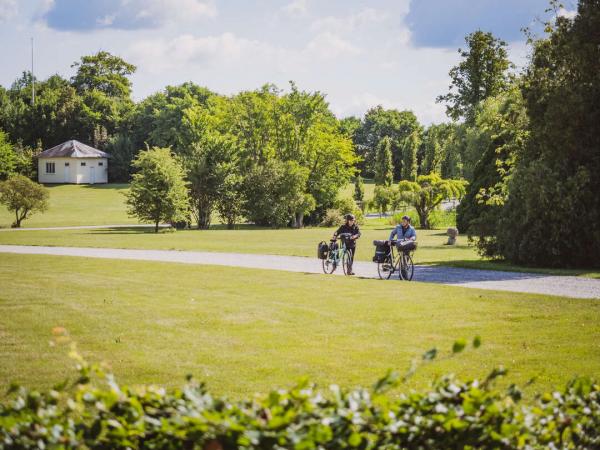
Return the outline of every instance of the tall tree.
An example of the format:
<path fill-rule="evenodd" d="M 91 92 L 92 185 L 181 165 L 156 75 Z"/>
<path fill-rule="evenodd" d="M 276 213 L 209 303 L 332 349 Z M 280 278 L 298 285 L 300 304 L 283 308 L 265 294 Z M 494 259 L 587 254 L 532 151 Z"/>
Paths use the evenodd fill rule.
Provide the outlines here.
<path fill-rule="evenodd" d="M 367 111 L 361 125 L 354 134 L 354 142 L 357 153 L 363 160 L 357 166 L 364 176 L 369 177 L 374 176 L 377 146 L 384 137 L 390 138 L 391 149 L 394 167 L 394 179 L 398 181 L 401 177 L 403 160 L 403 146 L 405 139 L 416 130 L 420 131 L 421 127 L 414 113 L 410 111 L 400 111 L 393 109 L 384 109 L 381 105 Z"/>
<path fill-rule="evenodd" d="M 514 86 L 512 89 L 498 96 L 486 99 L 477 113 L 472 133 L 477 132 L 477 137 L 473 139 L 483 150 L 482 158 L 476 164 L 471 182 L 467 187 L 466 194 L 457 208 L 457 226 L 461 232 L 475 238 L 478 249 L 482 255 L 492 257 L 497 256 L 497 244 L 496 239 L 497 227 L 502 217 L 504 204 L 508 195 L 508 184 L 514 168 L 515 160 L 522 151 L 527 142 L 528 133 L 527 128 L 528 120 L 522 96 L 518 86 Z"/>
<path fill-rule="evenodd" d="M 466 36 L 465 41 L 468 49 L 458 49 L 462 60 L 459 64 L 451 69 L 449 73 L 451 80 L 450 93 L 438 96 L 437 101 L 447 103 L 447 115 L 456 121 L 463 118 L 469 123 L 473 121 L 476 107 L 484 99 L 497 95 L 505 89 L 509 78 L 508 71 L 511 65 L 507 55 L 507 43 L 495 37 L 491 33 L 478 30 Z"/>
<path fill-rule="evenodd" d="M 416 129 L 403 141 L 402 152 L 403 156 L 402 161 L 402 166 L 401 179 L 411 181 L 415 181 L 417 176 L 417 170 L 418 166 L 417 155 L 418 150 L 421 144 L 421 139 L 418 131 Z"/>
<path fill-rule="evenodd" d="M 377 146 L 375 165 L 375 181 L 376 185 L 389 186 L 393 183 L 393 167 L 391 147 L 391 139 L 388 137 L 384 137 Z"/>
<path fill-rule="evenodd" d="M 364 183 L 362 178 L 359 174 L 355 179 L 354 188 L 354 192 L 353 197 L 356 202 L 362 202 L 364 199 L 364 192 L 365 194 Z"/>
<path fill-rule="evenodd" d="M 509 189 L 508 198 L 498 230 L 498 242 L 500 254 L 516 263 L 569 267 L 600 266 L 600 139 L 600 59 L 598 51 L 600 45 L 600 0 L 579 0 L 576 17 L 570 18 L 558 15 L 554 23 L 547 26 L 550 33 L 547 38 L 535 42 L 531 62 L 525 73 L 523 93 L 529 117 L 530 139 L 519 156 Z"/>

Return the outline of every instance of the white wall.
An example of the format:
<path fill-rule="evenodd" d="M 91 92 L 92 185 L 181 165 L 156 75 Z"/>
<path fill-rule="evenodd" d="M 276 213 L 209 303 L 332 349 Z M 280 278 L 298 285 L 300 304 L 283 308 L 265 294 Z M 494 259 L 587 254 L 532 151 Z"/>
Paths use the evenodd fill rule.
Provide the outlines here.
<path fill-rule="evenodd" d="M 108 160 L 105 158 L 38 158 L 38 182 L 47 184 L 60 183 L 65 183 L 86 184 L 91 182 L 91 168 L 93 168 L 95 177 L 95 183 L 108 183 Z M 55 165 L 55 174 L 46 173 L 46 162 L 53 162 Z M 83 162 L 86 166 L 81 166 Z"/>

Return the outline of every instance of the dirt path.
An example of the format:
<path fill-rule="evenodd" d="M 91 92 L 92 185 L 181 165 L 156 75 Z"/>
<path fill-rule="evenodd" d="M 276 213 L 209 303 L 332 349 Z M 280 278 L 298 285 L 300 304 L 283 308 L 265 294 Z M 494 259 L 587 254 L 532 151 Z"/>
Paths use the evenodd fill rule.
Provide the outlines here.
<path fill-rule="evenodd" d="M 96 248 L 27 246 L 0 245 L 0 253 L 36 254 L 134 260 L 171 262 L 193 264 L 215 265 L 309 273 L 322 273 L 320 261 L 314 258 L 268 255 L 164 250 L 143 250 Z M 569 276 L 555 276 L 527 273 L 456 268 L 443 266 L 415 266 L 414 281 L 438 283 L 473 288 L 544 294 L 578 298 L 600 298 L 600 279 L 594 279 Z M 357 276 L 365 278 L 377 278 L 376 264 L 367 262 L 356 262 L 354 269 Z"/>

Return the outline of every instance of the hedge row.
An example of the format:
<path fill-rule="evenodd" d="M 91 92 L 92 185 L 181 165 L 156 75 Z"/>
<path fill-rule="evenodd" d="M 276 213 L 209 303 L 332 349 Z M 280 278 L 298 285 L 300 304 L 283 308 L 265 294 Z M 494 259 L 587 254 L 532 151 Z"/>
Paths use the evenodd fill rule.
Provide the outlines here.
<path fill-rule="evenodd" d="M 72 387 L 65 384 L 43 393 L 15 386 L 0 404 L 0 447 L 8 449 L 53 448 L 82 448 L 207 449 L 330 449 L 353 448 L 361 449 L 504 448 L 600 448 L 600 386 L 588 379 L 578 378 L 569 383 L 564 390 L 538 395 L 534 401 L 523 404 L 520 391 L 513 385 L 503 392 L 494 387 L 494 380 L 505 373 L 497 368 L 483 381 L 462 381 L 452 376 L 445 376 L 435 381 L 427 391 L 402 393 L 399 387 L 405 378 L 391 372 L 369 389 L 346 390 L 335 386 L 320 391 L 306 380 L 288 390 L 277 390 L 263 397 L 240 401 L 230 401 L 210 395 L 203 385 L 190 378 L 182 388 L 167 392 L 162 388 L 149 386 L 134 388 L 119 386 L 111 374 L 105 375 L 79 358 L 80 377 Z M 435 357 L 435 350 L 424 355 L 424 359 Z"/>

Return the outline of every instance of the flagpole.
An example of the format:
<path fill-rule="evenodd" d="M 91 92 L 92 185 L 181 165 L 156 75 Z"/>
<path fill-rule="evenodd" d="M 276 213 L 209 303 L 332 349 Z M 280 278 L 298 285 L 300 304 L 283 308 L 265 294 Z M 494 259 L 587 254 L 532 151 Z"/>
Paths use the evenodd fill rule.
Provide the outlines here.
<path fill-rule="evenodd" d="M 34 40 L 32 36 L 31 38 L 31 70 L 32 90 L 32 106 L 36 105 L 35 104 L 35 87 L 34 66 Z"/>

